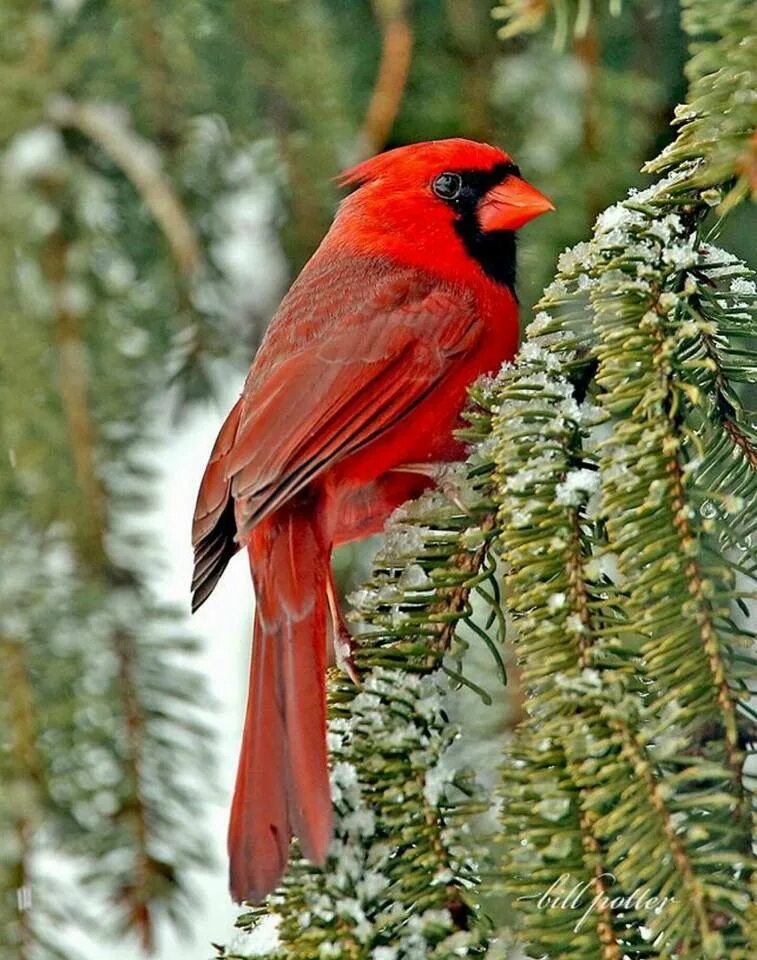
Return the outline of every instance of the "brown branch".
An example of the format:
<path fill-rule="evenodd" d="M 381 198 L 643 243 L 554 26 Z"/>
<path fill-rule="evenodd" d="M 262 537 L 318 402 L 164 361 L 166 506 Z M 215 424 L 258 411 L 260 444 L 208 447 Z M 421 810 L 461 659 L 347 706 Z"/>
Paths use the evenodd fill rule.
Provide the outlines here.
<path fill-rule="evenodd" d="M 74 534 L 77 541 L 79 554 L 90 571 L 101 573 L 108 565 L 104 542 L 106 496 L 97 471 L 94 432 L 90 415 L 88 391 L 88 357 L 81 330 L 81 318 L 72 307 L 66 293 L 68 243 L 62 231 L 57 229 L 50 237 L 44 253 L 44 267 L 52 292 L 54 320 L 54 332 L 57 344 L 59 389 L 64 416 L 67 424 L 76 480 L 85 509 L 80 512 Z"/>
<path fill-rule="evenodd" d="M 653 765 L 649 762 L 646 746 L 627 722 L 618 716 L 609 718 L 610 725 L 620 734 L 622 746 L 621 750 L 626 756 L 638 780 L 644 784 L 647 796 L 660 819 L 663 832 L 694 912 L 702 940 L 706 941 L 709 934 L 716 928 L 713 924 L 714 913 L 710 908 L 709 897 L 705 886 L 696 873 L 688 853 L 680 838 L 670 810 L 667 804 L 664 792 L 653 771 Z"/>
<path fill-rule="evenodd" d="M 374 8 L 377 19 L 382 24 L 382 44 L 381 57 L 375 83 L 364 119 L 360 137 L 362 145 L 368 155 L 376 154 L 384 148 L 401 105 L 411 65 L 414 38 L 412 25 L 407 15 L 407 6 L 405 0 L 374 0 Z"/>
<path fill-rule="evenodd" d="M 741 814 L 745 816 L 746 806 L 742 777 L 743 757 L 739 747 L 737 711 L 732 692 L 727 680 L 724 660 L 714 620 L 712 605 L 706 594 L 698 556 L 698 541 L 691 524 L 686 498 L 683 470 L 678 454 L 678 438 L 669 432 L 662 449 L 673 451 L 664 469 L 671 484 L 672 524 L 679 539 L 682 557 L 689 557 L 684 569 L 690 595 L 695 598 L 697 607 L 695 618 L 703 651 L 706 655 L 717 702 L 722 712 L 725 735 L 725 749 L 731 771 L 732 782 L 737 794 Z M 665 348 L 663 332 L 658 329 L 655 333 L 655 354 L 659 357 Z M 672 392 L 672 385 L 663 367 L 661 371 L 661 388 L 669 396 Z M 724 381 L 718 364 L 717 389 L 723 393 Z M 659 293 L 654 309 L 662 319 L 666 311 L 659 305 Z M 725 423 L 728 434 L 737 442 L 732 430 L 728 430 L 726 419 Z M 673 407 L 673 397 L 668 402 Z M 709 351 L 712 346 L 706 342 Z"/>
<path fill-rule="evenodd" d="M 757 470 L 757 449 L 751 442 L 741 429 L 738 423 L 733 418 L 725 418 L 723 424 L 726 431 L 733 442 L 737 446 L 742 450 L 752 469 Z"/>
<path fill-rule="evenodd" d="M 598 913 L 597 934 L 602 946 L 602 960 L 621 960 L 622 955 L 613 923 L 614 917 L 608 894 L 608 886 L 605 880 L 606 874 L 602 867 L 602 848 L 594 833 L 594 825 L 598 815 L 593 811 L 582 809 L 580 815 L 582 846 L 594 861 L 592 885 L 601 907 Z"/>
<path fill-rule="evenodd" d="M 201 267 L 202 255 L 194 230 L 179 198 L 160 168 L 159 155 L 153 145 L 127 126 L 113 110 L 95 104 L 79 103 L 60 96 L 51 104 L 48 111 L 51 120 L 61 127 L 75 128 L 99 146 L 121 170 L 132 183 L 163 232 L 180 271 L 186 277 L 190 277 Z"/>
<path fill-rule="evenodd" d="M 431 607 L 430 614 L 448 614 L 440 628 L 439 641 L 434 646 L 434 652 L 430 653 L 428 667 L 436 665 L 439 651 L 446 652 L 452 642 L 457 626 L 467 605 L 471 589 L 464 582 L 460 585 L 450 589 L 442 599 Z M 474 574 L 480 569 L 490 548 L 489 542 L 485 539 L 483 545 L 473 552 L 463 552 L 453 557 L 452 561 L 458 571 L 469 575 Z M 480 525 L 483 533 L 487 534 L 494 529 L 496 522 L 496 512 L 485 514 Z"/>
<path fill-rule="evenodd" d="M 155 863 L 149 853 L 149 841 L 147 825 L 148 815 L 142 795 L 140 771 L 144 736 L 144 716 L 137 692 L 137 684 L 133 674 L 136 651 L 133 636 L 123 630 L 116 630 L 113 640 L 118 664 L 118 676 L 126 725 L 127 743 L 127 769 L 132 803 L 128 812 L 132 821 L 132 832 L 136 842 L 137 856 L 135 860 L 133 885 L 125 892 L 131 924 L 139 933 L 143 950 L 150 953 L 154 948 L 154 926 L 150 910 L 151 880 L 154 873 Z"/>
<path fill-rule="evenodd" d="M 40 763 L 37 749 L 34 698 L 27 665 L 24 645 L 0 636 L 0 661 L 3 667 L 4 698 L 7 709 L 9 751 L 13 766 L 13 775 L 38 792 L 41 780 Z M 34 934 L 31 923 L 31 904 L 27 901 L 31 886 L 31 852 L 33 829 L 32 810 L 27 799 L 26 805 L 15 813 L 13 827 L 16 838 L 16 851 L 13 875 L 17 900 L 18 960 L 30 960 L 34 952 Z"/>
<path fill-rule="evenodd" d="M 725 746 L 731 770 L 733 784 L 739 797 L 740 805 L 744 811 L 745 802 L 741 777 L 743 762 L 743 757 L 740 750 L 736 709 L 726 675 L 725 666 L 714 622 L 712 607 L 704 589 L 704 580 L 697 559 L 689 559 L 684 568 L 690 594 L 697 599 L 696 621 L 703 649 L 707 658 L 718 704 L 722 712 L 725 735 Z M 666 471 L 671 481 L 672 493 L 673 524 L 680 538 L 681 552 L 684 557 L 693 557 L 697 550 L 697 539 L 692 530 L 686 505 L 682 466 L 675 455 L 667 465 Z"/>

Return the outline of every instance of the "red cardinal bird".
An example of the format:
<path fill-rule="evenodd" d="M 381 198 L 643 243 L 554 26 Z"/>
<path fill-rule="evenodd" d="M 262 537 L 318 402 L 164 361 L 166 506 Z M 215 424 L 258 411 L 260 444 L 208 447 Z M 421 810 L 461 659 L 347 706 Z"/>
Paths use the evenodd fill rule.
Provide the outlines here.
<path fill-rule="evenodd" d="M 508 155 L 491 146 L 458 139 L 404 146 L 368 160 L 343 175 L 342 184 L 358 187 L 341 205 L 330 230 L 281 303 L 251 367 L 241 395 L 221 428 L 200 486 L 193 524 L 195 558 L 193 610 L 207 599 L 232 556 L 244 545 L 248 551 L 256 598 L 250 690 L 228 838 L 231 892 L 236 900 L 259 901 L 276 886 L 286 866 L 291 836 L 298 836 L 304 857 L 323 864 L 333 827 L 327 760 L 325 682 L 327 620 L 349 671 L 349 634 L 338 611 L 330 563 L 333 547 L 379 532 L 390 512 L 429 485 L 435 463 L 462 459 L 465 449 L 453 436 L 470 382 L 514 355 L 518 339 L 514 231 L 553 205 L 523 179 Z"/>

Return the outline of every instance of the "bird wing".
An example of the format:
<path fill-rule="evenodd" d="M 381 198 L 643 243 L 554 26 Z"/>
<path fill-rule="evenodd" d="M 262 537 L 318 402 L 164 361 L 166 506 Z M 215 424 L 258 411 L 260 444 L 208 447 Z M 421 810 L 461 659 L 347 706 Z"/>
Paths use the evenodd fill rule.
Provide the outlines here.
<path fill-rule="evenodd" d="M 313 284 L 313 298 L 307 298 L 307 282 L 284 301 L 249 375 L 242 395 L 222 428 L 200 489 L 193 527 L 195 551 L 195 606 L 206 598 L 236 547 L 229 552 L 228 533 L 233 509 L 238 539 L 336 462 L 352 454 L 393 427 L 443 381 L 457 357 L 468 352 L 480 338 L 483 326 L 470 299 L 419 271 L 394 269 L 366 277 L 364 270 L 336 290 L 333 284 L 325 285 L 339 305 L 326 309 L 322 296 L 323 282 Z M 303 302 L 310 304 L 303 337 L 297 337 L 298 316 L 290 311 Z M 324 318 L 320 326 L 312 323 L 318 315 Z"/>

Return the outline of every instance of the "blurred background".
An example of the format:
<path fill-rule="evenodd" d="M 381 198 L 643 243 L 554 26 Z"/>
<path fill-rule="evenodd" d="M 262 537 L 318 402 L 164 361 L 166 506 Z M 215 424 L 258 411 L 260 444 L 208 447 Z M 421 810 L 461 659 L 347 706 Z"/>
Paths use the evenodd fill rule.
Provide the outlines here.
<path fill-rule="evenodd" d="M 516 1 L 521 21 L 495 19 L 489 0 L 0 0 L 0 658 L 0 945 L 3 957 L 135 960 L 147 949 L 159 957 L 205 960 L 211 940 L 227 940 L 235 913 L 226 895 L 225 829 L 246 689 L 252 598 L 244 559 L 235 560 L 209 604 L 189 620 L 190 522 L 197 485 L 218 427 L 240 389 L 249 361 L 281 294 L 324 234 L 339 198 L 333 179 L 341 169 L 377 151 L 413 141 L 457 135 L 490 141 L 511 152 L 528 178 L 554 200 L 558 213 L 538 220 L 521 234 L 519 288 L 525 322 L 563 247 L 585 236 L 597 212 L 642 181 L 638 168 L 669 139 L 673 106 L 684 96 L 684 48 L 675 0 L 599 4 L 590 24 L 585 3 L 561 3 L 553 20 L 547 0 Z M 478 741 L 496 745 L 507 723 L 506 709 L 488 712 L 475 700 L 465 715 Z M 366 556 L 337 557 L 346 590 Z M 747 255 L 738 214 L 728 223 L 733 252 Z"/>

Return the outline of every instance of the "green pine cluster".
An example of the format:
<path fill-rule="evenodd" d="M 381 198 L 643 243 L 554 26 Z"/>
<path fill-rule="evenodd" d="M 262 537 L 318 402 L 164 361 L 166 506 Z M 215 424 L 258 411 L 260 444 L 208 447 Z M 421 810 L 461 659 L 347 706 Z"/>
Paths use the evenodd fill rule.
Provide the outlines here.
<path fill-rule="evenodd" d="M 531 957 L 746 959 L 755 952 L 752 844 L 754 788 L 747 755 L 754 738 L 754 627 L 749 608 L 757 596 L 757 442 L 754 395 L 757 282 L 748 266 L 715 244 L 725 217 L 753 185 L 755 110 L 752 94 L 757 66 L 754 8 L 747 0 L 686 0 L 682 20 L 692 43 L 687 104 L 677 111 L 678 137 L 649 167 L 663 178 L 599 215 L 591 238 L 562 253 L 515 363 L 475 390 L 465 477 L 443 477 L 440 490 L 403 509 L 392 525 L 369 580 L 351 599 L 366 627 L 357 658 L 365 679 L 360 691 L 333 678 L 331 722 L 337 841 L 323 873 L 299 861 L 270 901 L 239 920 L 244 933 L 223 956 L 398 958 L 515 955 L 519 943 Z M 444 681 L 469 682 L 454 627 L 463 619 L 488 647 L 506 617 L 526 697 L 525 716 L 507 741 L 496 804 L 502 829 L 492 857 L 469 835 L 472 812 L 487 805 L 471 771 L 443 749 L 458 733 L 445 708 Z M 497 890 L 506 892 L 516 921 L 505 928 L 493 922 L 481 902 Z M 490 616 L 475 615 L 475 593 L 483 593 Z"/>

